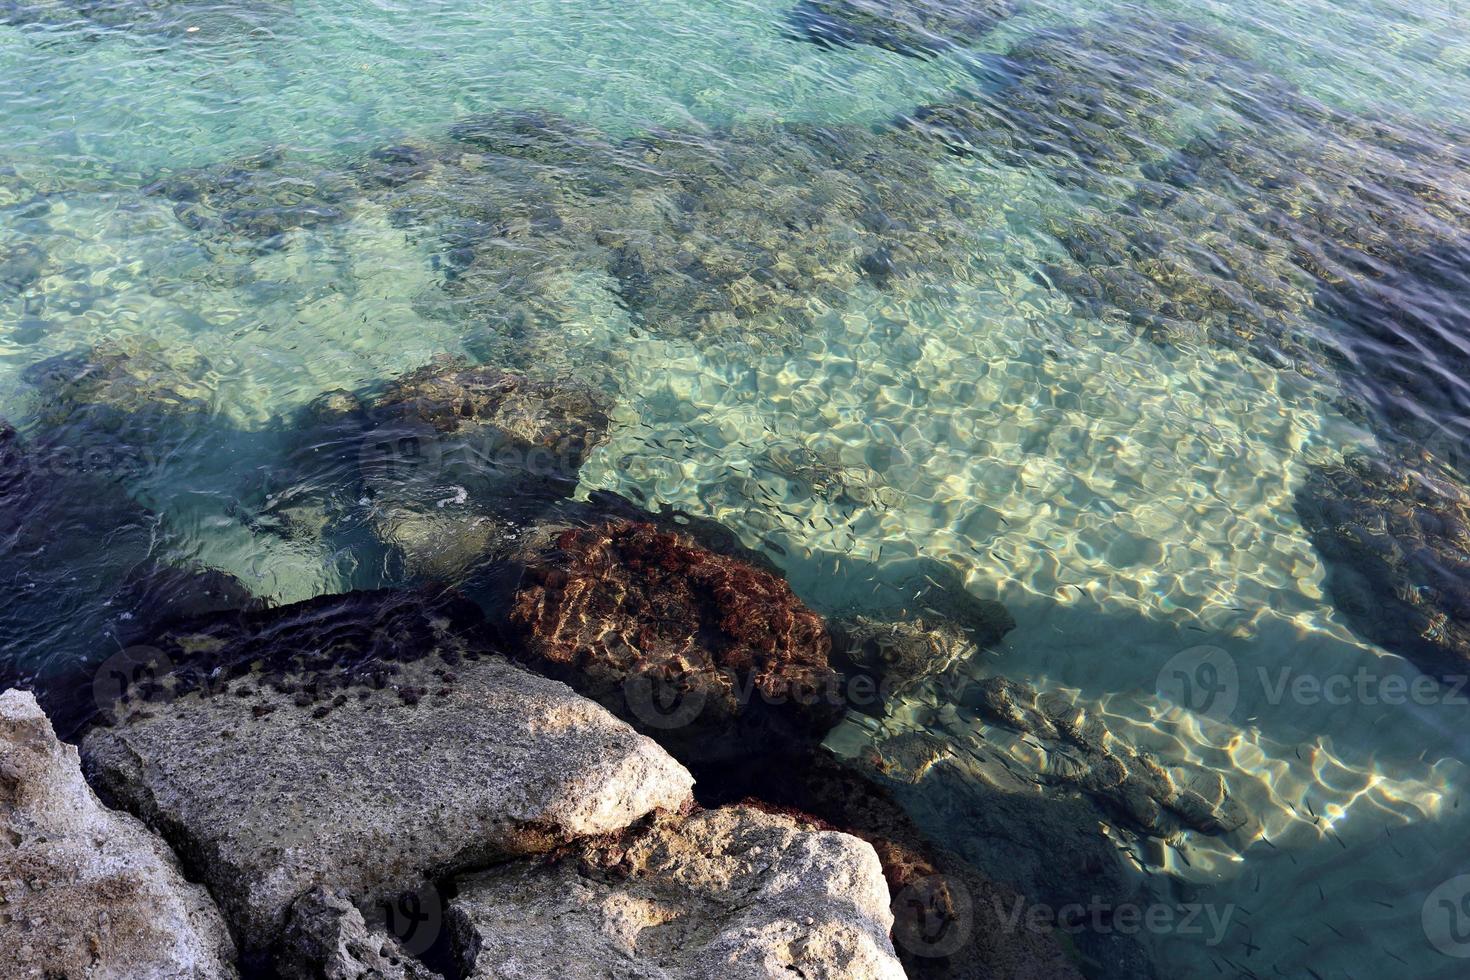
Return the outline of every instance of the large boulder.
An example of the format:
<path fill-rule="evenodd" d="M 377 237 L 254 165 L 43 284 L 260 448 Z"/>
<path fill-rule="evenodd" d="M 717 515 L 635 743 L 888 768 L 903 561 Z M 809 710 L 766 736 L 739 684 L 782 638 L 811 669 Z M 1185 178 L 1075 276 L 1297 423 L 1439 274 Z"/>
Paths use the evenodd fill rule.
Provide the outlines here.
<path fill-rule="evenodd" d="M 840 718 L 844 707 L 837 673 L 829 663 L 831 643 L 823 618 L 805 606 L 781 577 L 735 557 L 710 551 L 688 536 L 649 523 L 612 519 L 596 525 L 566 529 L 527 559 L 506 620 L 515 653 L 540 672 L 562 679 L 655 737 L 681 760 L 703 762 L 761 753 L 794 742 L 816 742 Z"/>
<path fill-rule="evenodd" d="M 579 848 L 575 856 L 552 863 L 517 862 L 460 880 L 453 908 L 473 978 L 540 976 L 579 980 L 597 978 L 771 978 L 897 980 L 905 976 L 888 937 L 893 920 L 879 861 L 871 846 L 847 834 L 815 829 L 792 818 L 745 807 L 732 807 L 662 820 L 644 832 Z"/>
<path fill-rule="evenodd" d="M 12 689 L 0 696 L 0 900 L 0 975 L 10 978 L 84 977 L 119 980 L 226 980 L 236 976 L 234 944 L 224 922 L 204 888 L 186 881 L 172 852 L 135 817 L 104 808 L 83 780 L 76 749 L 59 741 L 32 694 Z"/>
<path fill-rule="evenodd" d="M 890 894 L 894 945 L 908 976 L 914 980 L 1080 980 L 1081 975 L 1060 936 L 1048 925 L 1019 924 L 1008 917 L 1011 910 L 1038 897 L 1006 884 L 1001 874 L 988 873 L 937 841 L 937 835 L 922 830 L 899 800 L 887 772 L 864 761 L 840 759 L 824 747 L 806 748 L 726 769 L 717 782 L 702 786 L 701 801 L 711 804 L 736 800 L 767 810 L 793 816 L 804 823 L 842 831 L 870 843 L 878 855 Z"/>
<path fill-rule="evenodd" d="M 479 613 L 461 600 L 393 592 L 329 597 L 265 612 L 185 623 L 155 638 L 154 648 L 171 669 L 160 671 L 110 712 L 118 723 L 89 731 L 81 748 L 93 785 L 164 833 L 192 871 L 208 884 L 239 937 L 246 962 L 255 967 L 268 962 L 294 902 L 318 885 L 341 891 L 370 908 L 449 875 L 499 860 L 547 850 L 580 836 L 614 832 L 658 809 L 680 809 L 690 801 L 691 776 L 659 747 L 559 683 L 532 675 L 491 653 L 474 632 Z"/>

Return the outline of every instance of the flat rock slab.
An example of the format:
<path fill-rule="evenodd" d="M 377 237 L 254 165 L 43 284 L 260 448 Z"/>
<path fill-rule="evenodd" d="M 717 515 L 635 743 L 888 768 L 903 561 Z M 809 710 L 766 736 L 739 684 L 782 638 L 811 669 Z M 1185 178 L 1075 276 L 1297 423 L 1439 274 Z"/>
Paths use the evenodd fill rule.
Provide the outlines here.
<path fill-rule="evenodd" d="M 0 696 L 0 976 L 8 978 L 88 978 L 124 980 L 229 980 L 236 977 L 234 944 L 221 915 L 203 887 L 186 881 L 170 849 L 133 816 L 105 809 L 82 779 L 76 748 L 60 743 L 32 694 L 11 689 Z"/>
<path fill-rule="evenodd" d="M 125 714 L 114 727 L 92 729 L 81 750 L 93 785 L 164 833 L 190 868 L 207 883 L 233 926 L 250 965 L 267 963 L 294 901 L 317 885 L 351 896 L 359 905 L 389 901 L 427 881 L 499 860 L 540 852 L 578 837 L 616 832 L 657 809 L 679 810 L 691 801 L 692 777 L 657 745 L 565 686 L 529 673 L 493 655 L 465 652 L 446 648 L 415 649 L 411 661 L 396 656 L 388 674 L 338 676 L 282 672 L 282 658 L 242 673 L 235 664 L 226 683 L 179 692 L 154 691 L 155 702 Z M 291 644 L 290 631 L 274 633 L 272 644 Z M 318 626 L 332 611 L 306 610 Z M 174 635 L 168 650 L 188 647 L 187 638 Z M 433 643 L 432 630 L 415 642 Z"/>
<path fill-rule="evenodd" d="M 791 818 L 741 806 L 660 819 L 645 831 L 580 847 L 575 855 L 554 863 L 520 861 L 460 879 L 449 919 L 472 980 L 511 977 L 554 977 L 570 980 L 617 977 L 621 980 L 707 980 L 880 978 L 896 980 L 905 977 L 888 935 L 893 923 L 880 862 L 872 846 L 847 834 L 813 829 Z"/>

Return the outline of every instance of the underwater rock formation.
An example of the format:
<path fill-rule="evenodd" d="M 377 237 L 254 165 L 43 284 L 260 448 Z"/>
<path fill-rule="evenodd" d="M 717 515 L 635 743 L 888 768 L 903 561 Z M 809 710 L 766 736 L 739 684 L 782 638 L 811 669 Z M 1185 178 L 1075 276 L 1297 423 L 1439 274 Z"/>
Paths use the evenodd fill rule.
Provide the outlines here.
<path fill-rule="evenodd" d="M 657 133 L 630 141 L 625 150 L 657 177 L 622 199 L 601 199 L 591 214 L 575 218 L 595 221 L 597 239 L 612 252 L 610 270 L 619 282 L 621 298 L 651 330 L 694 336 L 716 335 L 734 328 L 785 335 L 810 322 L 815 304 L 839 309 L 860 281 L 887 289 L 914 272 L 961 268 L 975 239 L 967 204 L 936 184 L 932 159 L 866 130 L 748 123 L 706 134 Z"/>
<path fill-rule="evenodd" d="M 917 273 L 957 273 L 968 265 L 978 238 L 970 208 L 938 179 L 932 150 L 862 128 L 755 122 L 697 132 L 663 131 L 616 139 L 547 113 L 515 110 L 465 118 L 438 144 L 387 146 L 345 166 L 315 164 L 282 151 L 164 177 L 149 189 L 176 201 L 180 220 L 227 243 L 244 236 L 254 248 L 283 246 L 289 231 L 330 225 L 363 208 L 381 209 L 414 240 L 428 241 L 445 289 L 440 301 L 427 300 L 426 311 L 475 325 L 467 344 L 485 359 L 543 356 L 562 364 L 567 357 L 563 324 L 577 315 L 566 300 L 574 279 L 601 273 L 646 330 L 679 338 L 791 337 L 825 308 L 840 308 L 860 282 L 890 289 Z"/>
<path fill-rule="evenodd" d="M 229 979 L 236 977 L 234 943 L 219 912 L 203 887 L 186 881 L 172 852 L 134 816 L 105 809 L 82 778 L 76 749 L 58 741 L 45 715 L 29 692 L 9 690 L 0 695 L 0 899 L 4 941 L 0 943 L 0 974 L 9 977 L 148 977 L 163 980 Z"/>
<path fill-rule="evenodd" d="M 1179 825 L 1208 834 L 1228 833 L 1248 823 L 1248 814 L 1231 796 L 1220 773 L 1191 765 L 1167 766 L 1115 738 L 1101 719 L 1063 697 L 1049 693 L 1040 694 L 1029 686 L 1000 677 L 987 677 L 966 691 L 961 703 L 988 720 L 1037 739 L 1048 754 L 1050 763 L 1042 779 L 1051 784 L 1075 787 L 1104 803 L 1132 829 L 1148 834 L 1164 834 Z"/>
<path fill-rule="evenodd" d="M 956 752 L 948 742 L 913 731 L 877 742 L 857 765 L 902 806 L 916 828 L 943 849 L 955 853 L 971 871 L 954 875 L 962 883 L 979 880 L 975 911 L 976 931 L 990 929 L 1003 935 L 1008 944 L 1036 936 L 1028 926 L 1008 925 L 1006 912 L 1038 904 L 1057 910 L 1099 902 L 1114 907 L 1139 899 L 1139 884 L 1125 872 L 1116 839 L 1104 829 L 1098 808 L 1078 796 L 1044 795 L 1032 781 L 1001 767 L 981 765 L 973 757 Z M 1155 976 L 1143 947 L 1134 938 L 1113 932 L 1068 929 L 1069 941 L 1080 964 L 1107 964 L 1086 972 L 1104 977 L 1145 978 Z M 1016 896 L 979 906 L 982 894 Z"/>
<path fill-rule="evenodd" d="M 1166 160 L 1145 169 L 1150 179 L 1118 210 L 1085 212 L 1081 220 L 1054 226 L 1053 231 L 1084 272 L 1056 271 L 1054 282 L 1086 305 L 1107 305 L 1163 338 L 1210 341 L 1246 350 L 1271 364 L 1331 375 L 1343 364 L 1343 384 L 1375 413 L 1392 412 L 1398 388 L 1424 389 L 1430 404 L 1445 404 L 1444 382 L 1418 370 L 1427 352 L 1459 364 L 1466 360 L 1450 337 L 1456 304 L 1448 298 L 1464 290 L 1463 261 L 1470 256 L 1470 190 L 1463 177 L 1470 159 L 1455 147 L 1455 134 L 1407 118 L 1372 121 L 1318 105 L 1282 86 L 1274 97 L 1239 98 L 1251 125 L 1195 138 Z"/>
<path fill-rule="evenodd" d="M 856 614 L 848 618 L 832 620 L 831 627 L 834 652 L 844 664 L 846 674 L 860 672 L 874 679 L 876 689 L 884 701 L 901 697 L 906 691 L 926 678 L 938 677 L 958 662 L 974 654 L 977 648 L 965 631 L 951 620 L 921 617 L 911 620 L 888 621 Z M 856 705 L 878 715 L 881 707 L 876 701 L 873 705 Z"/>
<path fill-rule="evenodd" d="M 1213 98 L 1213 92 L 1255 86 L 1255 73 L 1231 41 L 1206 28 L 1174 22 L 1107 17 L 1097 23 L 1043 30 L 1012 47 L 997 68 L 1000 79 L 994 91 L 959 92 L 946 101 L 918 107 L 898 122 L 917 138 L 936 140 L 957 155 L 981 155 L 1010 166 L 1041 168 L 1063 183 L 1093 187 L 1108 176 L 1136 176 L 1142 163 L 1164 157 L 1187 128 L 1197 100 Z"/>
<path fill-rule="evenodd" d="M 219 233 L 222 241 L 245 239 L 254 248 L 280 248 L 289 232 L 343 222 L 349 217 L 359 187 L 349 172 L 335 170 L 277 149 L 213 166 L 178 171 L 164 176 L 144 188 L 144 192 L 175 202 L 174 213 L 182 223 L 194 230 Z"/>
<path fill-rule="evenodd" d="M 0 599 L 0 684 L 33 688 L 42 692 L 43 706 L 65 738 L 95 710 L 92 687 L 99 664 L 150 627 L 170 617 L 244 606 L 252 600 L 249 591 L 231 576 L 185 561 L 169 562 L 170 538 L 159 534 L 156 516 L 127 497 L 117 483 L 117 457 L 86 453 L 64 441 L 40 445 L 24 440 L 0 419 L 0 573 L 9 585 Z"/>
<path fill-rule="evenodd" d="M 442 358 L 394 381 L 366 404 L 360 471 L 373 503 L 372 525 L 380 538 L 400 551 L 411 574 L 447 579 L 494 555 L 501 540 L 575 487 L 579 470 L 589 453 L 605 439 L 610 425 L 608 400 L 600 393 L 573 380 L 543 381 L 493 368 Z"/>
<path fill-rule="evenodd" d="M 540 672 L 561 679 L 652 735 L 680 759 L 705 761 L 753 755 L 796 742 L 817 741 L 843 713 L 839 676 L 829 664 L 830 640 L 823 619 L 803 605 L 783 579 L 750 564 L 706 550 L 687 537 L 645 523 L 616 520 L 565 530 L 548 547 L 526 557 L 521 581 L 511 601 L 506 628 L 513 652 Z"/>
<path fill-rule="evenodd" d="M 1470 675 L 1470 492 L 1426 455 L 1416 460 L 1361 452 L 1349 454 L 1340 465 L 1315 466 L 1297 493 L 1294 507 L 1327 567 L 1327 587 L 1337 607 L 1358 634 L 1406 658 L 1426 673 L 1446 680 Z"/>
<path fill-rule="evenodd" d="M 1015 0 L 801 0 L 788 15 L 788 23 L 799 36 L 825 47 L 845 47 L 869 45 L 916 57 L 932 56 L 953 47 L 974 43 L 1015 12 Z"/>
<path fill-rule="evenodd" d="M 616 832 L 657 809 L 679 810 L 689 802 L 692 778 L 662 750 L 596 705 L 489 652 L 474 632 L 479 614 L 461 600 L 399 592 L 326 597 L 283 608 L 181 623 L 153 639 L 152 646 L 173 662 L 173 670 L 134 688 L 110 712 L 116 724 L 89 730 L 81 746 L 86 773 L 99 791 L 159 829 L 219 902 L 242 947 L 242 966 L 258 970 L 269 962 L 295 902 L 317 885 L 345 890 L 360 907 L 394 899 L 440 877 L 558 846 L 580 836 Z"/>
<path fill-rule="evenodd" d="M 552 863 L 517 862 L 457 880 L 452 912 L 462 923 L 460 944 L 474 950 L 467 977 L 488 980 L 513 974 L 584 980 L 611 976 L 767 978 L 798 976 L 816 980 L 900 980 L 905 976 L 888 935 L 893 921 L 879 863 L 871 846 L 853 837 L 748 807 L 737 806 L 660 818 L 651 826 L 616 838 L 588 841 Z"/>

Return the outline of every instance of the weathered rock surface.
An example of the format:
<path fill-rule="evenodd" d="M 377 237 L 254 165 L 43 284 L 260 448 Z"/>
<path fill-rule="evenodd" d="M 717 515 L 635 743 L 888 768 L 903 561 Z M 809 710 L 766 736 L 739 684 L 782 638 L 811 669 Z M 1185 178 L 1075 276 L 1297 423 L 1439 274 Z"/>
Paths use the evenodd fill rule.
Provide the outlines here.
<path fill-rule="evenodd" d="M 440 975 L 428 969 L 406 953 L 392 936 L 369 928 L 360 910 L 344 897 L 318 886 L 296 901 L 277 958 L 277 973 L 284 980 L 440 980 Z"/>
<path fill-rule="evenodd" d="M 579 836 L 617 831 L 656 809 L 679 809 L 689 801 L 692 778 L 659 747 L 560 684 L 528 673 L 488 652 L 470 627 L 479 614 L 458 599 L 431 600 L 416 594 L 380 593 L 328 597 L 271 611 L 181 625 L 156 639 L 155 646 L 177 665 L 161 682 L 148 684 L 112 712 L 120 723 L 88 732 L 81 750 L 94 786 L 157 828 L 216 895 L 251 965 L 266 963 L 294 901 L 317 885 L 344 890 L 359 904 L 389 900 L 427 881 L 505 858 L 543 851 Z"/>
<path fill-rule="evenodd" d="M 116 980 L 225 980 L 236 976 L 234 944 L 219 912 L 203 887 L 187 882 L 169 848 L 133 816 L 103 808 L 81 777 L 76 748 L 60 743 L 32 694 L 12 689 L 0 696 L 0 900 L 0 974 L 8 978 L 112 978 Z"/>
<path fill-rule="evenodd" d="M 795 816 L 798 820 L 855 835 L 870 843 L 878 854 L 890 892 L 894 944 L 909 977 L 919 980 L 1076 980 L 1080 975 L 1049 926 L 1034 928 L 1010 918 L 1009 912 L 1028 899 L 997 876 L 985 873 L 919 827 L 888 787 L 888 776 L 862 762 L 840 759 L 821 747 L 782 754 L 722 772 L 720 779 L 701 783 L 701 800 L 712 804 L 742 799 L 749 805 Z"/>
<path fill-rule="evenodd" d="M 713 553 L 688 538 L 647 523 L 613 520 L 596 525 L 565 530 L 546 548 L 528 558 L 508 616 L 508 629 L 517 654 L 539 671 L 565 681 L 645 731 L 655 732 L 661 743 L 681 759 L 703 761 L 758 753 L 796 741 L 817 741 L 844 710 L 837 675 L 829 663 L 830 640 L 822 618 L 802 604 L 782 578 L 738 559 Z"/>
<path fill-rule="evenodd" d="M 580 847 L 574 856 L 552 864 L 519 862 L 460 880 L 455 906 L 464 940 L 476 950 L 471 977 L 648 978 L 838 978 L 898 980 L 905 976 L 888 937 L 892 919 L 879 861 L 871 846 L 847 834 L 814 829 L 791 818 L 742 806 L 665 819 L 643 832 Z"/>

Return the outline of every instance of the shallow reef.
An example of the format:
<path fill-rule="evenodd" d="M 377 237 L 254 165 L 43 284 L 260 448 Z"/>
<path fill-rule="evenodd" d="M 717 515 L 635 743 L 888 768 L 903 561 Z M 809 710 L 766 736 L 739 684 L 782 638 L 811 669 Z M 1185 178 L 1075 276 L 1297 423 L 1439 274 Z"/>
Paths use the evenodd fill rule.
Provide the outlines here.
<path fill-rule="evenodd" d="M 1003 58 L 986 64 L 987 84 L 917 108 L 900 118 L 897 124 L 923 140 L 933 140 L 958 155 L 980 155 L 1010 166 L 1037 167 L 1066 184 L 1096 189 L 1110 177 L 1134 176 L 1142 164 L 1165 157 L 1203 111 L 1198 103 L 1218 92 L 1256 86 L 1256 71 L 1228 38 L 1206 28 L 1181 23 L 1130 18 L 1108 18 L 1093 24 L 1043 30 L 1014 45 Z"/>
<path fill-rule="evenodd" d="M 935 154 L 884 133 L 861 128 L 754 122 L 696 132 L 660 131 L 619 139 L 547 113 L 515 110 L 460 120 L 434 145 L 395 144 L 342 167 L 309 163 L 282 152 L 162 177 L 149 190 L 175 201 L 179 219 L 226 246 L 242 237 L 256 248 L 279 248 L 293 231 L 324 228 L 368 207 L 382 209 L 413 238 L 428 245 L 445 294 L 425 309 L 474 324 L 490 335 L 485 356 L 513 349 L 557 355 L 560 323 L 571 315 L 565 299 L 569 278 L 590 272 L 603 277 L 643 327 L 659 335 L 705 341 L 752 336 L 791 337 L 824 310 L 841 308 L 860 282 L 892 289 L 914 274 L 962 275 L 977 239 L 970 205 L 939 182 Z"/>
<path fill-rule="evenodd" d="M 1013 15 L 1017 6 L 1014 0 L 802 0 L 787 15 L 788 26 L 796 36 L 824 47 L 848 47 L 870 45 L 914 57 L 934 56 L 952 47 L 971 44 L 988 34 L 999 22 Z"/>
<path fill-rule="evenodd" d="M 182 223 L 198 231 L 212 232 L 219 242 L 245 241 L 251 248 L 279 248 L 289 232 L 343 222 L 349 217 L 351 204 L 357 195 L 357 187 L 350 174 L 301 159 L 279 148 L 220 164 L 173 172 L 144 187 L 144 194 L 159 196 L 174 202 L 174 213 Z"/>
<path fill-rule="evenodd" d="M 1446 472 L 1435 459 L 1422 451 L 1414 456 L 1353 452 L 1340 463 L 1313 468 L 1296 496 L 1295 509 L 1327 565 L 1327 586 L 1337 607 L 1358 634 L 1408 659 L 1426 673 L 1446 680 L 1470 675 L 1470 500 L 1470 495 L 1459 478 Z"/>

